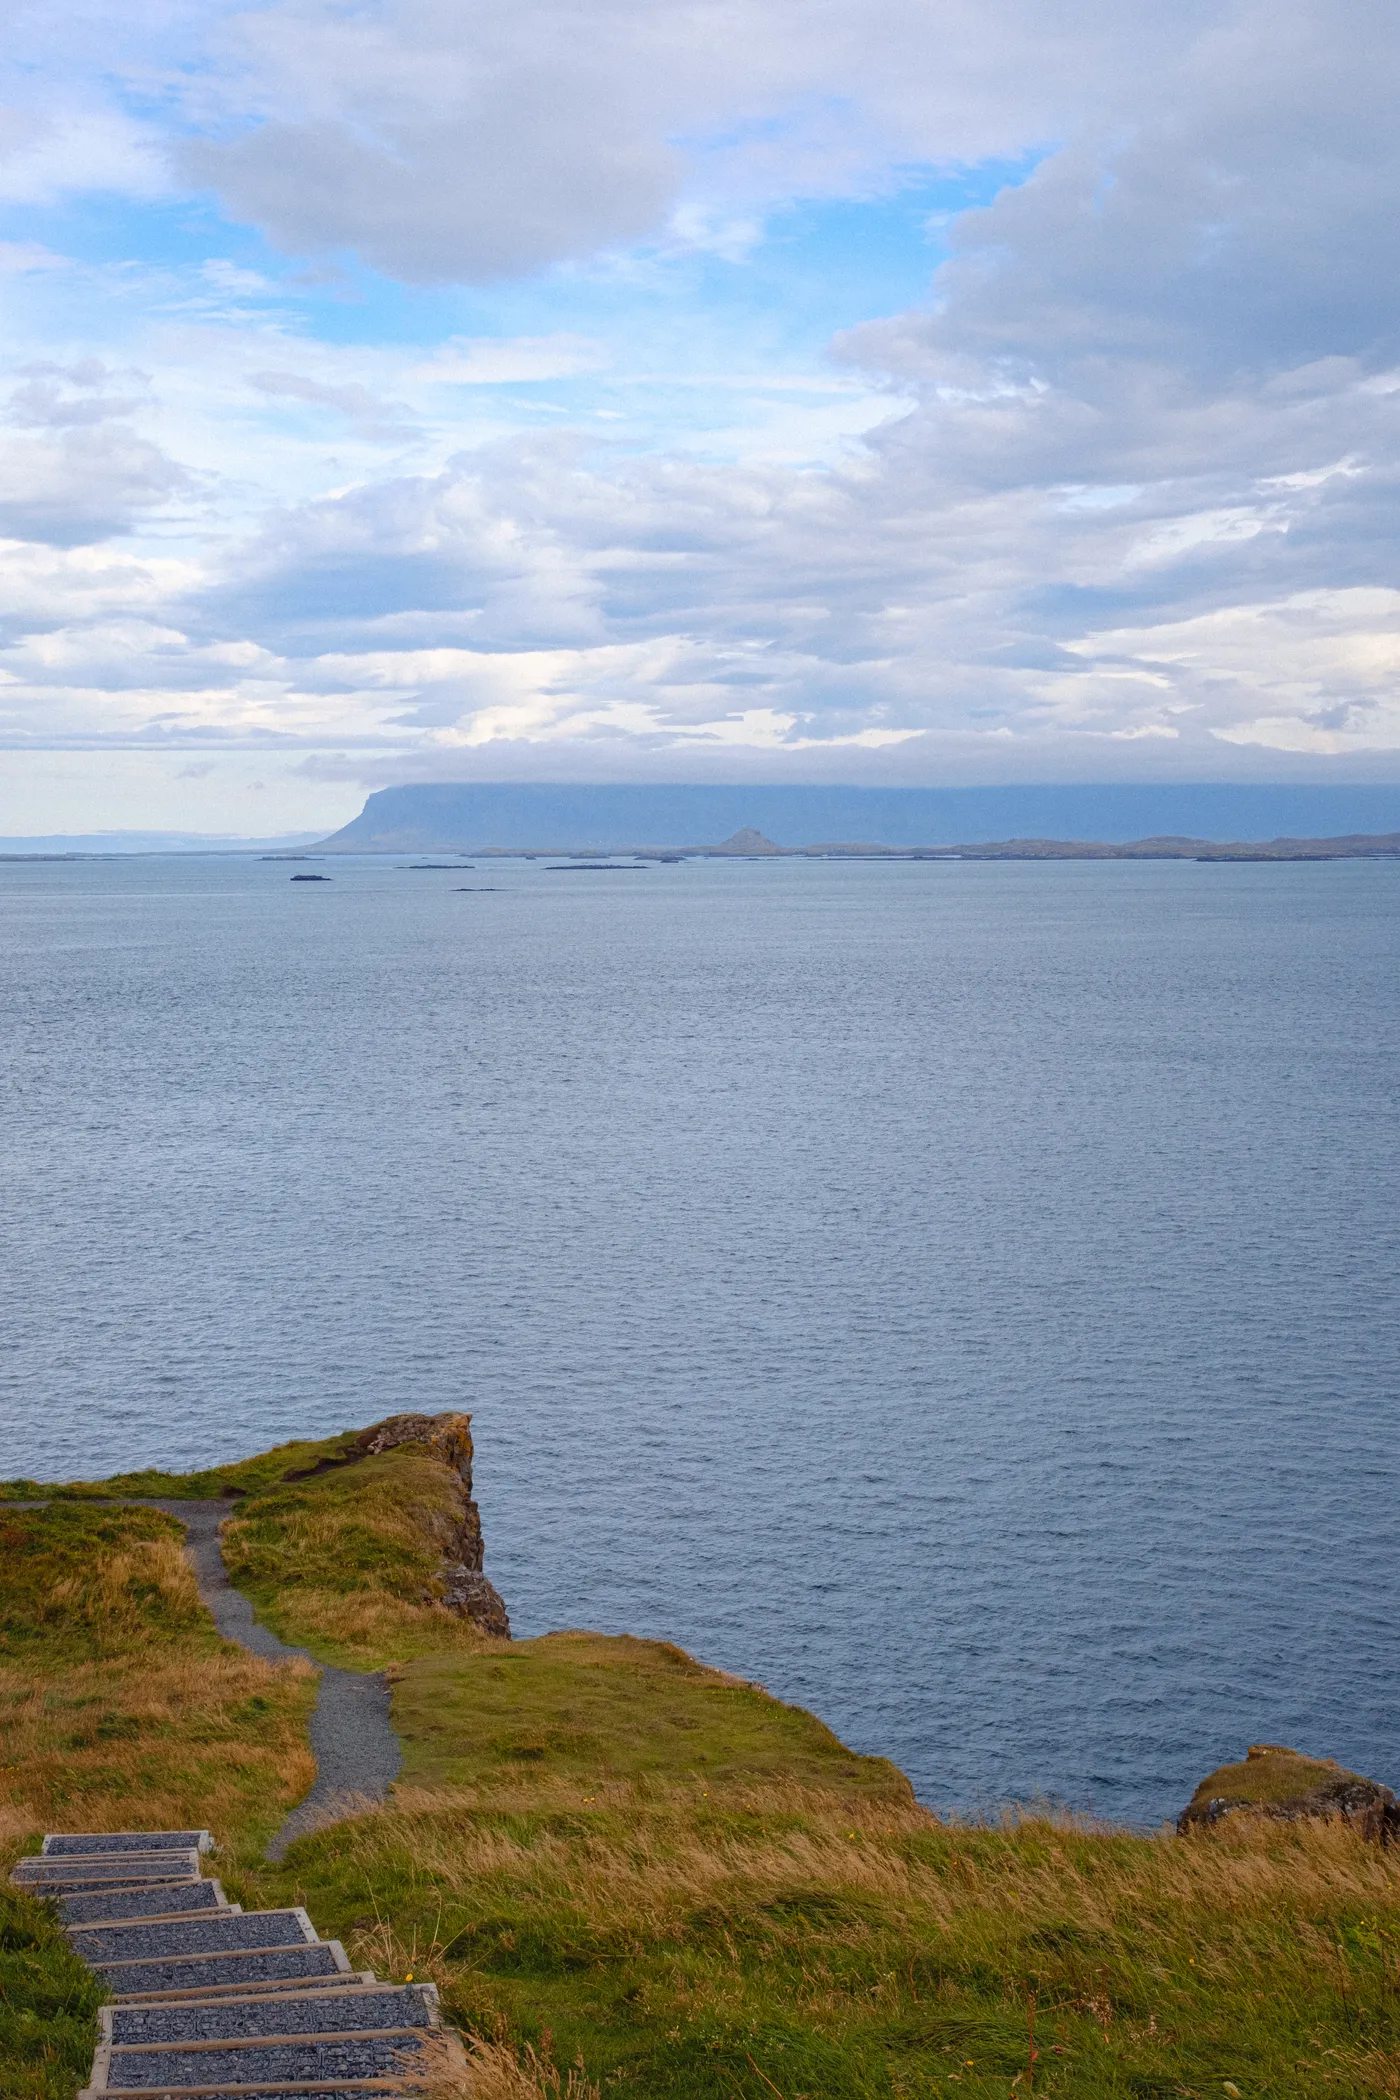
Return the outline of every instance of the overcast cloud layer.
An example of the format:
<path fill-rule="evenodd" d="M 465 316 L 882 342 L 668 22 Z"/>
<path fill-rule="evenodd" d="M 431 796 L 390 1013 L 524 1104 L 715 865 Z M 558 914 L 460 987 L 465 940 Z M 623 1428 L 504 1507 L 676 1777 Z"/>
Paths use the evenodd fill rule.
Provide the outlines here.
<path fill-rule="evenodd" d="M 1400 777 L 1400 572 L 1396 559 L 1400 143 L 1394 18 L 1346 0 L 1157 7 L 1114 0 L 704 0 L 667 10 L 637 0 L 301 3 L 233 11 L 172 3 L 142 11 L 11 10 L 0 172 L 10 380 L 0 437 L 0 737 L 16 753 L 93 753 L 92 780 L 139 772 L 240 827 L 255 774 L 330 815 L 383 781 L 432 777 Z"/>

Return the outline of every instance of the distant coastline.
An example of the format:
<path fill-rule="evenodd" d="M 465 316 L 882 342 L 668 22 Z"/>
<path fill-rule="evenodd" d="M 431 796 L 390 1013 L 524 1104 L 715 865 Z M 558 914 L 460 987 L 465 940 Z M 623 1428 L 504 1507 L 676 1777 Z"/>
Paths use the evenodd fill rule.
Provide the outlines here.
<path fill-rule="evenodd" d="M 370 793 L 360 814 L 312 849 L 323 854 L 448 854 L 664 859 L 681 857 L 1065 860 L 1070 859 L 1299 860 L 1400 858 L 1400 786 L 1123 785 L 980 788 L 856 788 L 422 783 Z"/>
<path fill-rule="evenodd" d="M 947 846 L 907 847 L 865 843 L 826 843 L 783 847 L 754 831 L 741 831 L 715 845 L 602 847 L 594 846 L 459 846 L 442 840 L 411 849 L 486 858 L 561 859 L 603 866 L 595 857 L 674 863 L 684 859 L 798 859 L 925 861 L 1191 860 L 1199 862 L 1328 861 L 1343 859 L 1400 859 L 1400 833 L 1224 842 L 1177 836 L 1114 842 L 1022 838 Z M 406 848 L 340 844 L 338 838 L 321 842 L 320 853 L 395 854 Z"/>

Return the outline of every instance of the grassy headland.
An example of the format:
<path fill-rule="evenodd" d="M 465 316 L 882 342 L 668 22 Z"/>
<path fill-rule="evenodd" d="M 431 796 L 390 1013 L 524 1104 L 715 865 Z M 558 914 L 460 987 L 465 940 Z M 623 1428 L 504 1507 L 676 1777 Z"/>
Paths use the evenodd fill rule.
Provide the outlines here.
<path fill-rule="evenodd" d="M 332 1444 L 243 1468 L 244 1495 L 225 1533 L 229 1568 L 278 1631 L 342 1666 L 389 1669 L 406 1767 L 389 1806 L 302 1838 L 279 1869 L 257 1859 L 270 1824 L 310 1776 L 301 1730 L 308 1683 L 223 1646 L 194 1601 L 169 1521 L 147 1511 L 97 1511 L 79 1497 L 45 1512 L 0 1512 L 15 1533 L 0 1562 L 11 1852 L 44 1827 L 207 1820 L 226 1849 L 219 1871 L 244 1904 L 300 1901 L 366 1965 L 435 1979 L 450 2017 L 498 2049 L 482 2095 L 554 2091 L 533 2069 L 504 2084 L 499 2060 L 556 2063 L 575 2089 L 680 2100 L 910 2100 L 937 2092 L 1003 2100 L 1031 2091 L 1083 2100 L 1301 2100 L 1400 2093 L 1400 1848 L 1370 1845 L 1337 1824 L 1227 1820 L 1187 1837 L 1129 1835 L 1029 1817 L 992 1827 L 943 1824 L 920 1807 L 892 1765 L 851 1753 L 816 1719 L 661 1643 L 575 1632 L 510 1643 L 486 1637 L 433 1601 L 443 1532 L 459 1494 L 449 1467 L 409 1449 L 316 1473 Z M 70 2095 L 77 2078 L 59 2057 L 0 2095 Z M 33 1992 L 75 1987 L 30 1950 Z M 23 1991 L 0 1966 L 0 2006 L 23 2009 Z"/>

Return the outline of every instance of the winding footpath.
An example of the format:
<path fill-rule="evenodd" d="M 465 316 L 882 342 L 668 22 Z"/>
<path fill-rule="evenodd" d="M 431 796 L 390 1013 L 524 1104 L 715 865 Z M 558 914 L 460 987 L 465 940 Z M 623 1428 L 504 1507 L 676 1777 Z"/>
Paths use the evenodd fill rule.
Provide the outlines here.
<path fill-rule="evenodd" d="M 384 1673 L 353 1673 L 322 1662 L 304 1649 L 288 1645 L 257 1622 L 251 1602 L 229 1582 L 218 1537 L 219 1526 L 228 1511 L 223 1502 L 125 1497 L 98 1506 L 151 1507 L 173 1516 L 186 1528 L 186 1551 L 195 1575 L 200 1598 L 222 1636 L 268 1661 L 283 1661 L 297 1656 L 320 1672 L 318 1698 L 309 1722 L 310 1743 L 318 1768 L 312 1791 L 292 1811 L 267 1847 L 266 1857 L 279 1862 L 296 1837 L 364 1807 L 382 1803 L 401 1766 L 401 1747 L 390 1721 L 390 1693 Z M 50 1507 L 49 1501 L 36 1499 L 7 1505 L 20 1509 Z"/>
<path fill-rule="evenodd" d="M 201 1869 L 213 1842 L 206 1830 L 48 1834 L 40 1854 L 18 1861 L 10 1877 L 17 1886 L 54 1902 L 75 1952 L 108 1984 L 113 2000 L 100 2009 L 101 2037 L 84 2100 L 119 2094 L 134 2100 L 196 2100 L 196 2096 L 241 2095 L 243 2100 L 289 2100 L 294 2093 L 343 2100 L 370 2093 L 404 2099 L 432 2037 L 449 2064 L 462 2061 L 460 2046 L 440 2022 L 437 1994 L 431 1983 L 383 1983 L 370 1972 L 353 1972 L 339 1942 L 321 1940 L 301 1907 L 246 1913 Z"/>
<path fill-rule="evenodd" d="M 251 1602 L 229 1583 L 217 1533 L 228 1507 L 221 1502 L 153 1499 L 139 1505 L 161 1509 L 185 1525 L 188 1551 L 201 1597 L 222 1635 L 270 1662 L 302 1657 L 321 1671 L 318 1698 L 309 1725 L 311 1747 L 318 1766 L 313 1789 L 291 1813 L 267 1848 L 267 1857 L 279 1862 L 293 1839 L 361 1806 L 382 1802 L 401 1765 L 401 1748 L 390 1722 L 390 1693 L 383 1673 L 356 1674 L 322 1663 L 303 1649 L 287 1645 L 256 1621 Z"/>

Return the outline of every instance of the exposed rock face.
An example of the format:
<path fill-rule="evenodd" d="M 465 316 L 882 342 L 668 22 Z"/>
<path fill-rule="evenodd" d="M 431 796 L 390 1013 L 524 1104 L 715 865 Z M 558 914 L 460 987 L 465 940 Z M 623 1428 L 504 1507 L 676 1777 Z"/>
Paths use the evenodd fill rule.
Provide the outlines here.
<path fill-rule="evenodd" d="M 1310 1758 L 1282 1745 L 1260 1744 L 1249 1747 L 1245 1763 L 1223 1766 L 1203 1780 L 1177 1822 L 1178 1833 L 1215 1824 L 1230 1814 L 1245 1813 L 1280 1820 L 1307 1818 L 1341 1818 L 1367 1838 L 1385 1841 L 1400 1839 L 1400 1804 L 1390 1788 L 1342 1768 L 1335 1760 Z"/>
<path fill-rule="evenodd" d="M 469 1413 L 448 1412 L 436 1415 L 406 1414 L 391 1417 L 361 1432 L 354 1443 L 351 1459 L 370 1457 L 407 1445 L 420 1446 L 456 1474 L 462 1489 L 459 1519 L 434 1534 L 444 1554 L 440 1588 L 433 1592 L 434 1600 L 467 1618 L 489 1634 L 508 1639 L 512 1635 L 504 1602 L 483 1572 L 484 1548 L 478 1508 L 472 1496 L 473 1446 Z"/>
<path fill-rule="evenodd" d="M 424 1445 L 431 1454 L 456 1471 L 470 1497 L 472 1487 L 472 1465 L 474 1450 L 470 1429 L 471 1414 L 446 1412 L 436 1415 L 410 1413 L 393 1416 L 360 1432 L 356 1438 L 350 1456 L 354 1458 L 373 1456 L 406 1444 Z"/>
<path fill-rule="evenodd" d="M 459 1612 L 487 1633 L 506 1640 L 512 1637 L 508 1616 L 502 1598 L 482 1572 L 449 1562 L 444 1564 L 444 1593 L 441 1601 L 450 1609 Z"/>

